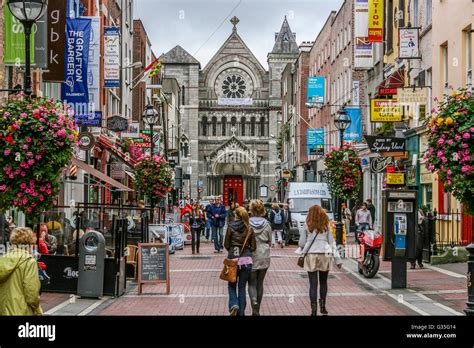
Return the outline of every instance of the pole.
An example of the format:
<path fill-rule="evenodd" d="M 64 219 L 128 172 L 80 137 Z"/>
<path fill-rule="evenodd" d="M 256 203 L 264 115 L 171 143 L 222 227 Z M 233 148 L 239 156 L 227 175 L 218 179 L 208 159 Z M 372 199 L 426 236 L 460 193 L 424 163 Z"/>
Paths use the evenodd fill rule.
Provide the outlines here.
<path fill-rule="evenodd" d="M 150 143 L 151 155 L 150 153 L 151 158 L 153 158 L 154 152 L 154 139 L 153 128 L 153 124 L 150 124 Z M 153 195 L 153 191 L 150 195 L 150 202 L 151 210 L 150 215 L 151 223 L 155 222 L 154 221 L 154 208 Z"/>
<path fill-rule="evenodd" d="M 471 244 L 466 247 L 467 251 L 469 252 L 468 267 L 467 278 L 468 296 L 468 300 L 466 303 L 467 307 L 464 311 L 467 316 L 474 316 L 474 287 L 473 283 L 474 263 L 474 218 L 473 216 L 472 225 L 472 240 Z"/>
<path fill-rule="evenodd" d="M 342 203 L 342 198 L 340 197 L 336 197 L 337 210 L 336 235 L 336 243 L 338 246 L 343 244 L 343 229 L 341 205 Z M 343 138 L 344 130 L 340 130 L 340 145 L 342 149 L 343 143 Z M 341 256 L 343 256 L 342 253 Z"/>
<path fill-rule="evenodd" d="M 24 26 L 25 38 L 25 50 L 26 54 L 25 61 L 25 79 L 24 84 L 25 94 L 29 97 L 32 93 L 31 70 L 31 64 L 30 41 L 31 31 L 33 23 L 33 22 L 29 21 L 26 21 L 22 22 L 23 26 Z"/>

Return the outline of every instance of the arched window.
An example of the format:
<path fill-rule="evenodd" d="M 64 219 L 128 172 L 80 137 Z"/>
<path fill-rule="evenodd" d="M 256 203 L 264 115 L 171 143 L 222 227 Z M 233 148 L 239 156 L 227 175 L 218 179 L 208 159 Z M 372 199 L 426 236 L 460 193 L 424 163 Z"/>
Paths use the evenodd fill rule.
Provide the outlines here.
<path fill-rule="evenodd" d="M 212 136 L 216 136 L 217 134 L 217 119 L 216 117 L 212 117 Z"/>
<path fill-rule="evenodd" d="M 265 136 L 265 126 L 266 120 L 265 122 L 265 117 L 261 117 L 260 120 L 260 136 Z"/>
<path fill-rule="evenodd" d="M 241 135 L 244 136 L 246 135 L 246 119 L 247 118 L 243 117 L 241 119 Z"/>
<path fill-rule="evenodd" d="M 203 136 L 207 136 L 207 128 L 208 126 L 207 117 L 204 116 L 202 119 L 202 134 Z"/>
<path fill-rule="evenodd" d="M 221 122 L 222 124 L 222 136 L 226 136 L 226 130 L 227 124 L 226 117 L 223 117 Z"/>
<path fill-rule="evenodd" d="M 257 135 L 255 134 L 256 128 L 256 119 L 255 117 L 251 117 L 251 118 L 250 135 L 253 136 Z"/>

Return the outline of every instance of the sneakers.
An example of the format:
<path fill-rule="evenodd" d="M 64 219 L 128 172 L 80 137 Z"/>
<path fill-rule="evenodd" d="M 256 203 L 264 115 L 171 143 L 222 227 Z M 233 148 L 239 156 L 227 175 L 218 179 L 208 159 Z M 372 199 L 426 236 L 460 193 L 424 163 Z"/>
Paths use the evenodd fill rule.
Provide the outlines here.
<path fill-rule="evenodd" d="M 221 251 L 215 250 L 214 253 L 216 253 L 216 254 L 220 252 Z"/>
<path fill-rule="evenodd" d="M 424 265 L 423 264 L 419 264 L 419 268 L 424 268 Z"/>
<path fill-rule="evenodd" d="M 239 307 L 236 305 L 234 306 L 229 310 L 230 316 L 237 316 L 239 311 Z"/>

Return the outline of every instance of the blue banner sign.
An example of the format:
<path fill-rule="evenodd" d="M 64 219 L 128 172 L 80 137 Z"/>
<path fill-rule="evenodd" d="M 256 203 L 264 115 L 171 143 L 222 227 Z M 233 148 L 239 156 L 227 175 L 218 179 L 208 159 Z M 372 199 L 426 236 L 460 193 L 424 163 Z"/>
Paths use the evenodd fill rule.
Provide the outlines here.
<path fill-rule="evenodd" d="M 322 76 L 317 76 L 315 77 L 308 77 L 308 96 L 307 94 L 308 103 L 313 104 L 322 104 L 324 103 L 325 95 L 325 78 Z"/>
<path fill-rule="evenodd" d="M 361 141 L 362 139 L 362 131 L 361 112 L 360 108 L 345 108 L 351 120 L 351 123 L 349 128 L 345 130 L 343 139 L 345 140 L 343 141 Z"/>
<path fill-rule="evenodd" d="M 89 99 L 87 73 L 88 69 L 89 47 L 91 31 L 91 19 L 78 19 L 66 18 L 67 25 L 66 36 L 65 65 L 65 82 L 62 83 L 61 90 L 61 96 L 62 100 L 70 104 L 81 103 L 88 103 Z"/>
<path fill-rule="evenodd" d="M 75 121 L 76 121 L 76 125 L 80 126 L 84 125 L 86 126 L 97 127 L 101 127 L 102 125 L 102 113 L 100 112 L 94 112 L 96 113 L 86 114 L 78 114 L 74 115 Z"/>
<path fill-rule="evenodd" d="M 324 129 L 322 128 L 318 128 L 314 129 L 308 129 L 307 132 L 307 151 L 308 155 L 324 156 Z"/>

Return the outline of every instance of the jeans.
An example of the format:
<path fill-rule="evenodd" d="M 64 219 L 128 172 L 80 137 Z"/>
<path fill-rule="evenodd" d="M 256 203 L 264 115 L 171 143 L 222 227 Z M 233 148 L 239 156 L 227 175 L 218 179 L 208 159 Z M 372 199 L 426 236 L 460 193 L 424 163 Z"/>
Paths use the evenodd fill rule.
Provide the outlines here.
<path fill-rule="evenodd" d="M 263 296 L 264 288 L 263 283 L 264 285 L 264 279 L 266 275 L 267 269 L 261 269 L 257 270 L 252 270 L 251 275 L 249 283 L 249 295 L 252 303 L 256 303 L 260 306 Z"/>
<path fill-rule="evenodd" d="M 192 252 L 194 253 L 196 249 L 199 254 L 200 242 L 200 240 L 201 228 L 192 228 L 191 232 L 192 236 Z"/>
<path fill-rule="evenodd" d="M 210 220 L 208 220 L 207 222 L 206 220 L 205 236 L 205 237 L 208 241 L 211 235 L 212 228 L 212 224 Z"/>
<path fill-rule="evenodd" d="M 237 305 L 239 308 L 239 316 L 245 316 L 246 300 L 246 287 L 248 282 L 250 278 L 252 266 L 251 264 L 249 265 L 245 265 L 239 266 L 238 272 L 237 274 L 238 278 L 236 283 L 232 283 L 228 282 L 229 302 L 229 312 L 231 308 Z"/>
<path fill-rule="evenodd" d="M 223 227 L 216 226 L 212 226 L 212 237 L 214 241 L 214 246 L 216 251 L 219 251 L 223 249 L 223 241 L 224 237 L 223 232 Z"/>
<path fill-rule="evenodd" d="M 329 272 L 317 271 L 315 272 L 308 272 L 310 286 L 309 290 L 309 294 L 311 302 L 317 302 L 318 276 L 318 272 L 319 274 L 320 298 L 324 300 L 326 299 L 328 289 L 327 282 Z"/>

